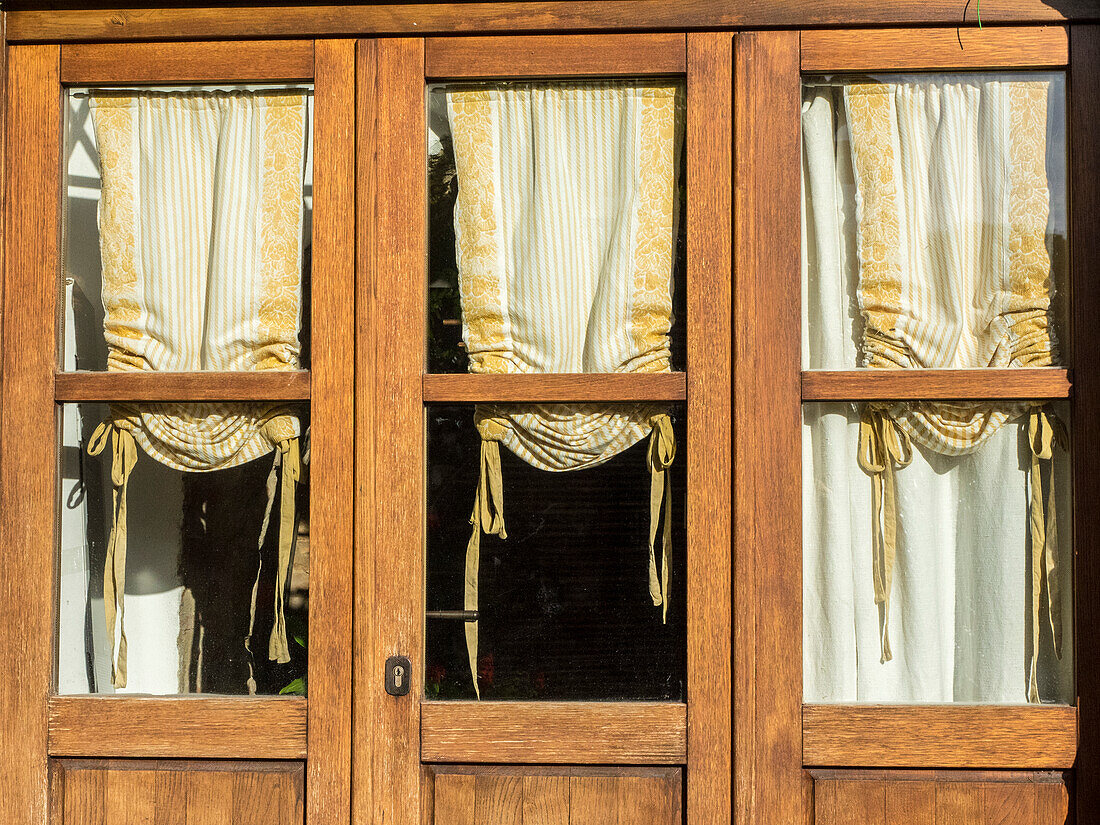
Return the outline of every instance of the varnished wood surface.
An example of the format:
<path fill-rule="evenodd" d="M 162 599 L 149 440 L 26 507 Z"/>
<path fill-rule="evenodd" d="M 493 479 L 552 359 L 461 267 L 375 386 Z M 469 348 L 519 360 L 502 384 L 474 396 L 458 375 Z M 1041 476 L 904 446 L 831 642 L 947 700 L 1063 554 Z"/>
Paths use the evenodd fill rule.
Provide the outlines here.
<path fill-rule="evenodd" d="M 683 764 L 686 757 L 686 706 L 673 703 L 489 702 L 423 702 L 421 708 L 422 759 L 435 762 L 536 763 L 596 763 Z"/>
<path fill-rule="evenodd" d="M 735 822 L 744 825 L 768 821 L 792 825 L 802 819 L 801 731 L 802 635 L 801 459 L 799 358 L 800 346 L 800 227 L 799 41 L 798 32 L 755 32 L 736 35 L 735 46 L 736 177 L 735 252 L 734 519 L 735 528 L 734 713 Z"/>
<path fill-rule="evenodd" d="M 429 78 L 551 77 L 684 74 L 686 42 L 684 34 L 657 34 L 611 34 L 427 38 L 425 49 L 425 71 Z"/>
<path fill-rule="evenodd" d="M 371 588 L 370 636 L 358 640 L 356 685 L 364 703 L 370 702 L 370 717 L 357 717 L 357 732 L 372 731 L 369 751 L 357 745 L 357 758 L 369 760 L 371 798 L 356 808 L 355 820 L 381 825 L 419 821 L 421 767 L 419 745 L 422 681 L 424 560 L 423 555 L 424 440 L 421 377 L 425 323 L 426 237 L 424 203 L 426 176 L 423 40 L 401 38 L 359 44 L 371 62 L 359 87 L 359 118 L 372 124 L 373 144 L 360 147 L 360 158 L 374 164 L 372 190 L 361 225 L 367 230 L 360 241 L 369 244 L 367 270 L 360 273 L 360 301 L 368 301 L 374 336 L 358 342 L 366 358 L 377 360 L 379 366 L 358 381 L 359 404 L 373 407 L 373 427 L 358 436 L 371 442 L 374 490 L 366 494 L 372 503 L 370 547 L 361 546 L 368 577 L 358 586 Z M 401 653 L 411 658 L 410 693 L 400 698 L 385 694 L 383 681 L 385 657 Z"/>
<path fill-rule="evenodd" d="M 1020 68 L 1055 68 L 1067 65 L 1069 58 L 1068 28 L 1060 26 L 1015 27 L 989 27 L 979 29 L 950 27 L 929 29 L 825 30 L 803 32 L 801 42 L 801 71 L 819 73 L 877 71 Z"/>
<path fill-rule="evenodd" d="M 731 822 L 732 724 L 731 626 L 732 532 L 730 499 L 733 475 L 730 413 L 733 364 L 732 311 L 733 109 L 733 36 L 720 33 L 688 34 L 687 61 L 686 187 L 687 191 L 687 375 L 688 379 L 687 430 L 686 574 L 688 738 L 686 784 L 686 823 Z"/>
<path fill-rule="evenodd" d="M 126 83 L 189 83 L 310 80 L 314 73 L 314 45 L 312 40 L 162 43 L 90 44 L 65 44 L 61 52 L 61 82 L 70 85 L 121 84 Z"/>
<path fill-rule="evenodd" d="M 242 758 L 297 759 L 306 757 L 306 700 L 299 697 L 224 697 L 54 696 L 49 699 L 49 752 L 51 756 L 199 758 Z"/>
<path fill-rule="evenodd" d="M 1068 811 L 1068 797 L 1064 777 L 1058 773 L 927 771 L 814 771 L 814 825 L 909 825 L 914 822 L 935 825 L 977 825 L 981 823 L 1023 825 L 1064 825 Z"/>
<path fill-rule="evenodd" d="M 262 372 L 64 372 L 54 374 L 54 399 L 59 402 L 138 401 L 244 401 L 249 400 L 294 401 L 309 400 L 311 392 L 309 371 L 266 371 Z"/>
<path fill-rule="evenodd" d="M 1093 629 L 1100 626 L 1100 482 L 1100 449 L 1095 448 L 1095 434 L 1100 431 L 1100 337 L 1096 334 L 1096 320 L 1100 315 L 1100 282 L 1093 273 L 1100 272 L 1100 241 L 1095 230 L 1100 223 L 1100 26 L 1076 26 L 1071 29 L 1072 64 L 1068 89 L 1071 201 L 1071 260 L 1072 324 L 1077 333 L 1073 341 L 1075 384 L 1071 424 L 1074 443 L 1082 446 L 1073 453 L 1075 571 L 1076 661 L 1080 733 L 1075 790 L 1076 811 L 1081 825 L 1094 820 L 1100 808 L 1100 647 Z"/>
<path fill-rule="evenodd" d="M 13 41 L 77 41 L 260 38 L 296 38 L 320 36 L 424 35 L 443 33 L 678 30 L 730 27 L 816 27 L 823 26 L 916 25 L 975 26 L 978 18 L 976 5 L 950 0 L 775 0 L 771 2 L 733 3 L 723 0 L 633 0 L 512 2 L 326 4 L 267 8 L 247 5 L 187 8 L 79 8 L 61 11 L 41 8 L 26 0 L 9 12 L 8 33 Z M 1033 23 L 1100 20 L 1095 0 L 987 0 L 980 10 L 983 23 Z"/>
<path fill-rule="evenodd" d="M 299 825 L 303 824 L 303 767 L 301 762 L 204 762 L 159 760 L 63 759 L 52 762 L 58 815 L 52 825 L 226 825 Z"/>
<path fill-rule="evenodd" d="M 510 823 L 514 825 L 594 825 L 598 823 L 615 823 L 619 825 L 679 825 L 681 821 L 681 771 L 676 768 L 595 768 L 561 767 L 549 768 L 428 765 L 426 769 L 433 788 L 434 818 L 426 821 L 439 825 L 486 825 L 490 823 Z"/>
<path fill-rule="evenodd" d="M 803 371 L 801 375 L 802 401 L 923 400 L 986 399 L 1020 400 L 1069 398 L 1072 394 L 1073 384 L 1068 370 L 1055 368 L 1023 369 L 965 369 L 961 370 L 935 369 L 865 369 L 845 371 Z"/>
<path fill-rule="evenodd" d="M 500 375 L 476 374 L 428 374 L 423 376 L 423 399 L 425 403 L 521 402 L 615 402 L 638 401 L 683 401 L 687 396 L 687 379 L 685 373 L 644 374 L 613 374 L 522 374 Z"/>
<path fill-rule="evenodd" d="M 312 329 L 322 345 L 312 347 L 310 545 L 307 812 L 308 821 L 337 825 L 349 821 L 351 797 L 352 725 L 352 642 L 354 515 L 354 454 L 350 446 L 354 431 L 354 302 L 351 298 L 355 276 L 355 43 L 349 39 L 317 42 L 315 58 L 315 90 L 312 309 Z"/>
<path fill-rule="evenodd" d="M 13 825 L 40 825 L 47 815 L 47 697 L 51 681 L 55 600 L 52 573 L 55 564 L 56 424 L 51 384 L 55 347 L 61 152 L 61 101 L 58 85 L 59 49 L 55 46 L 12 47 L 8 53 L 7 100 L 5 115 L 6 153 L 3 294 L 4 337 L 0 358 L 4 379 L 0 392 L 3 426 L 0 445 L 0 580 L 0 657 L 6 674 L 0 683 L 0 821 Z"/>
<path fill-rule="evenodd" d="M 806 705 L 803 709 L 803 760 L 806 765 L 885 767 L 999 768 L 1008 769 L 1063 769 L 1072 767 L 1076 755 L 1078 729 L 1076 708 L 1059 706 L 977 706 L 955 705 L 904 706 L 858 705 Z"/>

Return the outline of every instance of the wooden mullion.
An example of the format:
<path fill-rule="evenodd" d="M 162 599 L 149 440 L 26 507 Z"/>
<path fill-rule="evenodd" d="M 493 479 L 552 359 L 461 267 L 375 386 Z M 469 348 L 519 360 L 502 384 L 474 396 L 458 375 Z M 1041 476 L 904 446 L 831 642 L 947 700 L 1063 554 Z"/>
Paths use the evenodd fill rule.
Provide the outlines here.
<path fill-rule="evenodd" d="M 686 40 L 684 34 L 618 34 L 437 37 L 427 39 L 425 49 L 425 71 L 428 78 L 437 79 L 663 75 L 684 73 Z"/>
<path fill-rule="evenodd" d="M 308 371 L 266 371 L 262 372 L 68 372 L 54 374 L 54 401 L 61 402 L 242 401 L 309 401 L 311 394 L 311 377 Z"/>
<path fill-rule="evenodd" d="M 804 31 L 801 38 L 801 71 L 814 73 L 928 70 L 1059 68 L 1068 65 L 1069 53 L 1068 30 L 1063 26 L 961 28 L 953 26 L 940 28 L 857 30 L 853 29 Z"/>
<path fill-rule="evenodd" d="M 552 764 L 683 764 L 686 760 L 686 706 L 679 703 L 613 702 L 423 702 L 421 708 L 422 760 L 430 762 Z"/>
<path fill-rule="evenodd" d="M 96 44 L 65 44 L 61 51 L 61 82 L 66 85 L 216 83 L 311 81 L 314 75 L 314 44 L 312 40 L 287 41 L 202 42 Z"/>
<path fill-rule="evenodd" d="M 0 779 L 0 821 L 17 825 L 40 825 L 47 817 L 47 697 L 52 682 L 55 608 L 56 525 L 58 429 L 50 381 L 56 359 L 56 305 L 59 270 L 59 226 L 62 113 L 58 75 L 59 47 L 47 45 L 12 47 L 8 53 L 4 202 L 4 337 L 0 360 L 3 377 L 0 405 L 3 428 L 0 437 L 0 545 L 5 549 L 0 562 L 0 656 L 6 675 L 0 682 Z"/>
<path fill-rule="evenodd" d="M 969 370 L 905 369 L 889 370 L 867 369 L 844 371 L 805 371 L 801 373 L 802 401 L 811 401 L 962 400 L 1036 400 L 1069 398 L 1073 389 L 1069 370 L 1054 368 L 1035 369 L 973 369 Z"/>
<path fill-rule="evenodd" d="M 49 752 L 52 757 L 66 756 L 219 759 L 243 758 L 278 759 L 303 759 L 307 752 L 306 731 L 307 700 L 299 697 L 146 697 L 117 695 L 113 696 L 54 696 L 49 700 Z"/>
<path fill-rule="evenodd" d="M 807 705 L 803 707 L 803 762 L 810 766 L 867 767 L 875 768 L 1068 769 L 1074 765 L 1077 749 L 1077 709 L 1065 706 L 978 706 L 956 705 L 916 706 L 836 705 Z"/>
<path fill-rule="evenodd" d="M 511 375 L 431 374 L 423 376 L 423 399 L 425 403 L 521 402 L 620 402 L 643 401 L 684 401 L 687 396 L 687 380 L 684 373 L 637 374 L 517 374 Z"/>

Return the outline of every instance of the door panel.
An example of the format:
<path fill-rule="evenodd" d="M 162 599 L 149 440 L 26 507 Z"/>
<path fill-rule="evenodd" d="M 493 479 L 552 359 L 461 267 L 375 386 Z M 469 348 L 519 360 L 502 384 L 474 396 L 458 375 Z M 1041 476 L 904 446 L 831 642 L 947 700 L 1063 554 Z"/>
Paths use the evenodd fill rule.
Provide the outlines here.
<path fill-rule="evenodd" d="M 882 771 L 811 771 L 814 783 L 814 825 L 900 825 L 915 822 L 940 823 L 1012 823 L 1016 825 L 1063 825 L 1068 813 L 1068 795 L 1064 774 L 1053 772 Z"/>
<path fill-rule="evenodd" d="M 433 765 L 426 768 L 426 778 L 433 788 L 434 818 L 427 820 L 435 825 L 482 825 L 502 823 L 513 825 L 610 825 L 672 825 L 681 821 L 681 770 L 677 768 L 536 768 L 521 766 L 494 767 Z"/>
<path fill-rule="evenodd" d="M 87 825 L 140 823 L 147 825 L 220 825 L 229 821 L 239 825 L 290 825 L 303 822 L 304 765 L 300 762 L 218 762 L 134 760 L 61 760 L 51 762 L 54 815 L 56 825 Z"/>

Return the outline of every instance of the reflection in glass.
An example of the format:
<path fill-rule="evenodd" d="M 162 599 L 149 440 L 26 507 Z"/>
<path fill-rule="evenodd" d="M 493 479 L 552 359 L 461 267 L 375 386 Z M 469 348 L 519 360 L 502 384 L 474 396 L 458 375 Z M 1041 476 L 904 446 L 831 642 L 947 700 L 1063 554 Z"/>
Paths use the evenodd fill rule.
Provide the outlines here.
<path fill-rule="evenodd" d="M 305 689 L 309 566 L 308 436 L 301 441 L 301 475 L 295 486 L 283 471 L 292 456 L 276 448 L 234 466 L 202 472 L 180 471 L 152 458 L 140 445 L 125 486 L 124 549 L 119 560 L 116 489 L 112 479 L 115 461 L 110 440 L 96 456 L 97 431 L 104 421 L 119 421 L 123 409 L 97 404 L 67 404 L 61 408 L 63 430 L 60 498 L 60 607 L 58 645 L 58 691 L 63 694 L 127 692 L 154 694 L 198 693 L 239 694 L 303 693 Z M 275 626 L 280 619 L 285 627 L 286 655 L 272 658 Z M 106 623 L 107 602 L 118 604 L 117 633 L 109 632 Z M 306 434 L 309 422 L 305 410 L 292 410 Z M 124 631 L 127 642 L 124 658 L 118 644 Z M 283 519 L 289 519 L 289 534 L 283 534 Z M 124 687 L 117 676 L 121 668 L 126 674 Z M 119 584 L 117 600 L 108 595 Z"/>
<path fill-rule="evenodd" d="M 802 89 L 803 203 L 803 365 L 805 369 L 908 368 L 1045 367 L 1065 362 L 1067 234 L 1065 76 L 1060 73 L 953 74 L 806 78 Z"/>
<path fill-rule="evenodd" d="M 651 444 L 648 436 L 601 464 L 571 472 L 546 472 L 504 449 L 499 450 L 507 539 L 487 533 L 480 536 L 478 680 L 482 699 L 604 700 L 682 700 L 685 669 L 684 506 L 685 466 L 682 405 L 671 413 L 679 449 L 671 468 L 671 544 L 669 558 L 667 624 L 652 597 L 647 548 L 651 523 L 651 475 L 646 456 Z M 426 696 L 435 699 L 474 699 L 464 620 L 438 614 L 463 608 L 466 552 L 471 533 L 470 506 L 479 482 L 479 452 L 482 448 L 473 407 L 427 407 L 428 446 Z"/>
<path fill-rule="evenodd" d="M 427 366 L 429 372 L 656 372 L 684 368 L 684 261 L 683 86 L 666 80 L 590 80 L 563 82 L 504 82 L 434 86 L 428 93 L 429 288 Z"/>
<path fill-rule="evenodd" d="M 806 702 L 961 703 L 1072 702 L 1073 688 L 1071 464 L 1062 424 L 1068 421 L 1068 407 L 1039 402 L 942 404 L 884 404 L 809 403 L 803 407 L 804 697 Z M 962 421 L 973 425 L 974 445 L 950 453 L 929 445 Z M 888 551 L 893 532 L 895 553 Z"/>

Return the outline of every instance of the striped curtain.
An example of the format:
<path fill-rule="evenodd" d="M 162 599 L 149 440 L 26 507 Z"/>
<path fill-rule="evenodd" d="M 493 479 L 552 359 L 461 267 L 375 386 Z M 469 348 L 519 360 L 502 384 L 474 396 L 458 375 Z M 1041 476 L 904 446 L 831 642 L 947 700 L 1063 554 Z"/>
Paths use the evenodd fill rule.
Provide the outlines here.
<path fill-rule="evenodd" d="M 846 84 L 839 90 L 850 143 L 856 206 L 857 299 L 863 322 L 860 344 L 864 366 L 875 368 L 969 368 L 1044 367 L 1053 364 L 1054 346 L 1050 328 L 1051 268 L 1046 242 L 1050 205 L 1046 166 L 1049 81 L 963 76 Z M 1041 576 L 1056 590 L 1055 504 L 1048 466 L 1055 444 L 1064 442 L 1063 427 L 1046 409 L 1027 403 L 926 402 L 864 405 L 858 461 L 873 480 L 875 593 L 882 610 L 882 661 L 890 660 L 888 621 L 897 528 L 894 472 L 910 462 L 913 442 L 937 454 L 959 456 L 979 450 L 1005 423 L 1027 417 L 1032 469 L 1030 477 L 1033 572 L 1033 637 L 1030 693 L 1035 702 Z M 1056 643 L 1060 642 L 1058 593 L 1050 592 L 1050 615 Z M 837 88 L 824 87 L 817 94 L 838 96 Z"/>
<path fill-rule="evenodd" d="M 676 175 L 682 91 L 671 83 L 609 81 L 574 83 L 538 82 L 450 89 L 446 96 L 459 188 L 455 210 L 456 247 L 463 315 L 463 335 L 473 373 L 669 372 L 670 368 L 671 278 L 675 232 Z M 661 405 L 637 404 L 620 407 L 563 405 L 480 405 L 474 415 L 482 439 L 481 478 L 471 521 L 473 528 L 466 561 L 466 609 L 477 610 L 480 532 L 506 537 L 498 443 L 541 470 L 561 472 L 599 465 L 650 435 L 651 519 L 648 575 L 653 603 L 667 612 L 671 500 L 667 472 L 676 451 L 669 416 Z M 477 622 L 466 624 L 471 674 L 477 691 Z M 663 507 L 662 566 L 658 572 L 655 547 Z"/>
<path fill-rule="evenodd" d="M 102 192 L 99 213 L 104 319 L 109 371 L 253 371 L 298 369 L 300 346 L 303 195 L 302 187 L 306 133 L 306 92 L 205 91 L 180 93 L 95 93 L 90 102 L 102 174 Z M 281 600 L 293 543 L 294 489 L 299 472 L 299 419 L 282 405 L 269 403 L 113 404 L 110 418 L 94 434 L 89 451 L 96 455 L 111 445 L 116 514 L 103 581 L 115 687 L 125 687 L 126 644 L 123 617 L 126 533 L 126 484 L 140 449 L 176 471 L 206 472 L 235 466 L 278 450 L 272 473 L 281 470 L 280 567 L 276 597 L 276 622 L 269 645 L 270 658 L 289 662 Z"/>

